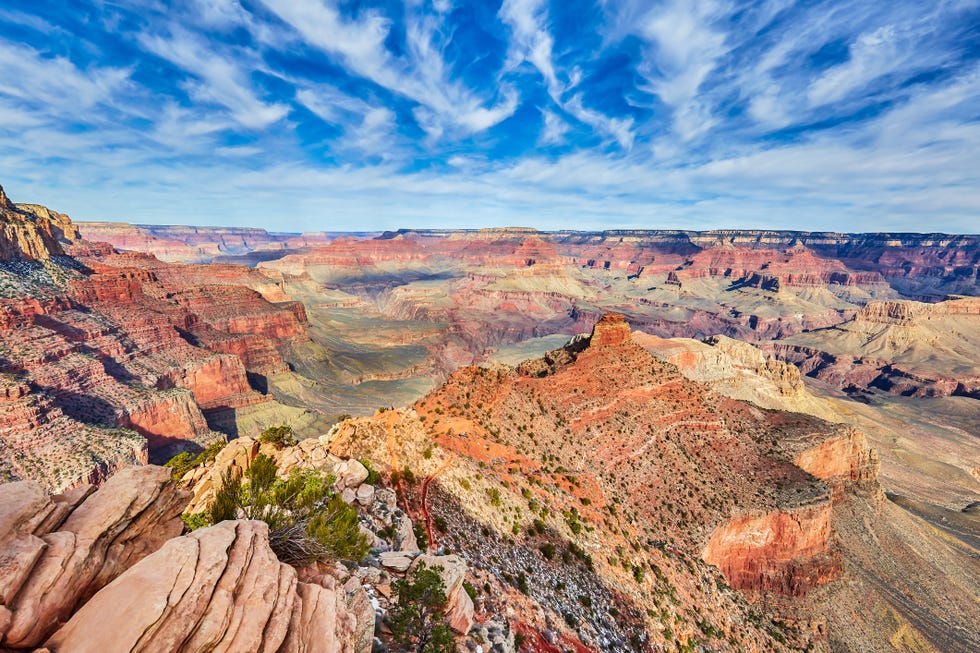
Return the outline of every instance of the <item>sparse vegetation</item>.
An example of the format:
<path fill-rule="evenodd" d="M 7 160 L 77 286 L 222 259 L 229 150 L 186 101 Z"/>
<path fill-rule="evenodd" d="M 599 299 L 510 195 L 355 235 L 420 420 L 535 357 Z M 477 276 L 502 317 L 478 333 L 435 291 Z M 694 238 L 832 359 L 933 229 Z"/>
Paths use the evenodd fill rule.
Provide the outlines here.
<path fill-rule="evenodd" d="M 390 607 L 391 629 L 393 640 L 399 651 L 411 651 L 417 653 L 455 653 L 456 646 L 452 632 L 445 622 L 445 615 L 447 604 L 445 585 L 439 573 L 439 567 L 427 568 L 424 564 L 420 564 L 411 577 L 393 582 L 392 589 L 398 600 Z"/>
<path fill-rule="evenodd" d="M 292 429 L 289 425 L 283 425 L 270 427 L 264 430 L 259 438 L 259 442 L 272 444 L 278 448 L 296 445 L 298 441 Z"/>
<path fill-rule="evenodd" d="M 498 507 L 502 506 L 501 494 L 499 488 L 492 487 L 487 489 L 487 494 L 489 498 L 491 505 Z"/>
<path fill-rule="evenodd" d="M 224 440 L 219 440 L 212 443 L 196 456 L 190 452 L 183 452 L 173 457 L 163 465 L 171 469 L 171 476 L 175 481 L 179 481 L 189 471 L 201 465 L 212 462 L 220 451 L 225 447 L 226 443 Z"/>
<path fill-rule="evenodd" d="M 329 489 L 335 480 L 332 476 L 321 474 L 313 470 L 293 470 L 285 480 L 277 478 L 278 469 L 274 461 L 263 454 L 259 454 L 243 478 L 226 475 L 209 513 L 212 523 L 241 517 L 265 521 L 270 527 L 270 545 L 281 561 L 291 564 L 301 564 L 322 559 L 344 559 L 358 561 L 366 555 L 369 549 L 369 543 L 359 527 L 357 511 Z"/>

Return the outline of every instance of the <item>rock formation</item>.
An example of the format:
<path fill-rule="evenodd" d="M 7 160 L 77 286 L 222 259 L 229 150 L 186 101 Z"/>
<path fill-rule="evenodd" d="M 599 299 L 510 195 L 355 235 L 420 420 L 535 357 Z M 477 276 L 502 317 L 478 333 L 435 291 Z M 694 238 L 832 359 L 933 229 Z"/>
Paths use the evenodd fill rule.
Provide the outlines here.
<path fill-rule="evenodd" d="M 97 593 L 48 640 L 45 647 L 54 652 L 121 650 L 136 651 L 192 651 L 214 650 L 298 653 L 305 651 L 336 651 L 340 653 L 362 653 L 370 650 L 375 618 L 362 588 L 349 593 L 339 584 L 328 582 L 322 584 L 299 582 L 296 570 L 278 561 L 268 543 L 268 526 L 260 521 L 227 521 L 169 541 Z M 369 611 L 355 609 L 367 605 Z"/>
<path fill-rule="evenodd" d="M 119 471 L 96 491 L 90 486 L 81 486 L 68 493 L 51 497 L 37 483 L 26 481 L 0 485 L 0 572 L 3 590 L 0 608 L 0 645 L 14 649 L 38 647 L 90 597 L 126 570 L 184 530 L 179 516 L 188 496 L 173 486 L 168 470 L 157 467 L 134 467 Z"/>
<path fill-rule="evenodd" d="M 13 205 L 0 186 L 0 261 L 21 260 L 41 261 L 64 254 L 60 241 L 77 235 L 67 225 L 67 217 L 60 214 L 51 213 L 46 210 L 35 212 L 42 207 L 27 205 Z"/>
<path fill-rule="evenodd" d="M 630 329 L 623 315 L 615 314 L 606 314 L 597 322 L 593 329 L 590 340 L 590 346 L 594 347 L 613 346 L 622 344 L 626 342 L 630 339 Z"/>
<path fill-rule="evenodd" d="M 882 565 L 908 569 L 926 561 L 906 549 L 894 554 L 877 541 L 889 528 L 855 516 L 889 510 L 877 480 L 878 460 L 863 433 L 853 428 L 771 408 L 791 408 L 796 401 L 828 412 L 836 405 L 808 394 L 796 370 L 747 345 L 714 338 L 710 343 L 664 340 L 630 331 L 617 316 L 600 320 L 590 337 L 573 338 L 566 346 L 512 369 L 501 367 L 468 368 L 455 373 L 444 386 L 414 406 L 436 443 L 456 455 L 439 474 L 439 511 L 450 525 L 447 538 L 479 565 L 510 564 L 528 570 L 526 578 L 510 580 L 519 590 L 508 601 L 534 600 L 525 613 L 556 606 L 569 612 L 577 593 L 587 592 L 591 604 L 609 605 L 598 586 L 577 588 L 570 597 L 554 590 L 551 583 L 568 584 L 570 576 L 540 561 L 535 552 L 569 541 L 591 553 L 589 566 L 576 570 L 581 583 L 593 573 L 626 600 L 614 604 L 621 615 L 635 614 L 631 606 L 660 605 L 657 592 L 676 591 L 679 597 L 670 610 L 671 631 L 708 646 L 700 633 L 722 630 L 743 649 L 776 645 L 760 642 L 749 618 L 710 590 L 709 569 L 717 566 L 728 584 L 771 607 L 783 622 L 795 624 L 779 636 L 791 647 L 823 646 L 828 639 L 847 649 L 867 643 L 871 650 L 886 650 L 889 629 L 882 622 L 882 635 L 869 635 L 866 627 L 878 617 L 862 616 L 860 628 L 850 626 L 830 596 L 857 585 L 883 604 L 899 606 L 883 587 L 851 573 L 848 567 L 879 557 Z M 580 641 L 600 649 L 623 634 L 608 629 L 586 609 L 571 611 Z M 696 376 L 735 396 L 740 383 L 762 384 L 753 400 L 772 400 L 766 412 L 722 396 L 707 385 L 690 380 Z M 915 632 L 932 633 L 940 613 L 917 599 L 915 608 L 895 607 L 907 614 L 928 615 Z M 484 522 L 502 535 L 489 546 L 469 542 L 466 535 Z M 657 568 L 655 588 L 622 574 L 639 566 Z M 551 622 L 530 616 L 517 629 L 536 639 Z M 666 630 L 640 618 L 655 644 Z M 697 586 L 698 609 L 688 613 L 684 597 Z M 648 351 L 686 367 L 687 379 L 672 365 L 657 360 Z M 960 605 L 967 595 L 955 592 L 942 605 Z M 708 614 L 727 614 L 729 620 L 721 626 L 703 615 Z M 701 625 L 691 632 L 682 625 L 694 614 Z M 619 622 L 624 630 L 637 623 L 624 616 Z M 910 590 L 916 581 L 897 581 L 889 581 Z M 963 651 L 968 639 L 961 638 L 951 648 Z M 476 521 L 458 519 L 460 506 Z M 942 538 L 925 537 L 937 546 Z"/>
<path fill-rule="evenodd" d="M 117 628 L 128 649 L 362 650 L 376 610 L 382 640 L 393 581 L 430 559 L 440 561 L 460 646 L 511 649 L 517 633 L 537 651 L 887 649 L 894 645 L 955 651 L 976 649 L 975 529 L 969 509 L 980 477 L 970 455 L 980 376 L 976 368 L 978 249 L 976 236 L 793 233 L 762 231 L 546 233 L 525 229 L 389 232 L 382 236 L 286 235 L 243 229 L 84 225 L 82 235 L 119 246 L 82 241 L 68 217 L 36 205 L 14 205 L 0 191 L 0 480 L 34 479 L 62 494 L 48 499 L 35 484 L 0 485 L 0 524 L 1 578 L 0 647 L 82 650 L 107 643 L 95 636 L 109 607 L 144 588 L 154 601 L 129 604 Z M 311 468 L 336 476 L 335 490 L 357 510 L 373 549 L 367 565 L 287 569 L 269 554 L 262 525 L 232 521 L 179 538 L 172 491 L 125 468 L 230 437 L 220 454 L 183 475 L 191 514 L 204 511 L 225 473 L 243 473 L 260 452 L 275 458 L 281 472 Z M 310 437 L 286 448 L 260 443 L 254 435 L 281 422 Z M 98 496 L 116 497 L 90 513 L 123 539 L 84 525 L 84 508 Z M 148 538 L 130 508 L 161 519 L 161 538 Z M 877 483 L 879 460 L 861 429 L 870 433 L 889 472 L 887 497 Z M 514 368 L 485 362 L 497 352 L 519 362 Z M 136 496 L 118 484 L 156 488 Z M 342 413 L 365 415 L 328 427 Z M 210 265 L 170 264 L 144 252 L 176 260 Z"/>
<path fill-rule="evenodd" d="M 375 615 L 364 589 L 357 582 L 341 582 L 336 575 L 299 571 L 278 561 L 269 546 L 266 523 L 230 520 L 179 538 L 185 526 L 179 517 L 190 493 L 175 488 L 168 469 L 144 466 L 122 469 L 98 489 L 85 485 L 63 495 L 50 496 L 37 484 L 26 480 L 0 486 L 0 646 L 13 650 L 86 651 L 122 650 L 177 651 L 223 650 L 296 652 L 307 651 L 365 652 L 371 649 Z"/>
<path fill-rule="evenodd" d="M 408 570 L 409 577 L 423 565 L 427 568 L 437 570 L 443 582 L 448 601 L 446 614 L 447 622 L 456 633 L 463 634 L 468 633 L 474 622 L 474 603 L 462 586 L 467 572 L 467 567 L 465 562 L 457 556 L 453 555 L 436 556 L 432 555 L 420 555 L 413 560 Z"/>
<path fill-rule="evenodd" d="M 897 300 L 870 302 L 850 320 L 834 327 L 792 336 L 784 340 L 765 344 L 764 348 L 779 358 L 798 365 L 804 373 L 842 388 L 855 389 L 876 389 L 898 395 L 923 397 L 955 395 L 980 398 L 980 368 L 977 364 L 976 352 L 980 347 L 980 299 L 969 297 L 952 297 L 934 304 Z"/>

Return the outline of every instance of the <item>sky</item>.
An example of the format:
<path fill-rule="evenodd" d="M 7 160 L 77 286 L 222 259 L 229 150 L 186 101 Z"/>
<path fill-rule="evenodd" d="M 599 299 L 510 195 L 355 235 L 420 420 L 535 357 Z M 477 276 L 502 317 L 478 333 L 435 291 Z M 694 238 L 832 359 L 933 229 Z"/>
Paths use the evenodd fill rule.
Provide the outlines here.
<path fill-rule="evenodd" d="M 745 2 L 734 0 L 419 0 L 359 2 L 328 0 L 71 0 L 5 0 L 0 5 L 0 182 L 14 201 L 41 203 L 81 220 L 263 227 L 273 231 L 364 230 L 439 227 L 529 226 L 547 229 L 675 228 L 753 228 L 848 231 L 980 233 L 980 0 L 776 0 Z"/>

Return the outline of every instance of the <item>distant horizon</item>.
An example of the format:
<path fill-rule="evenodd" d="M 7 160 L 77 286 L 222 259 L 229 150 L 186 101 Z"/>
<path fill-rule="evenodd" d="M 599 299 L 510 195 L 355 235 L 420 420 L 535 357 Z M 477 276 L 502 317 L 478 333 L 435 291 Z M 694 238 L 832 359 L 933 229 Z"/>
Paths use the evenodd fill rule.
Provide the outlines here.
<path fill-rule="evenodd" d="M 980 1 L 958 0 L 928 5 L 912 0 L 890 2 L 762 0 L 510 0 L 489 3 L 448 0 L 341 2 L 333 0 L 159 0 L 56 4 L 9 0 L 0 9 L 0 176 L 16 200 L 42 203 L 82 221 L 173 223 L 314 231 L 384 231 L 410 224 L 422 228 L 466 228 L 525 223 L 544 230 L 620 228 L 794 230 L 845 233 L 965 233 L 976 229 L 980 204 Z"/>
<path fill-rule="evenodd" d="M 632 228 L 609 227 L 602 229 L 541 229 L 533 227 L 513 225 L 498 227 L 434 227 L 426 228 L 402 227 L 397 229 L 352 231 L 338 230 L 276 231 L 254 226 L 223 225 L 161 224 L 109 221 L 80 221 L 72 219 L 75 225 L 97 225 L 102 224 L 131 226 L 141 228 L 174 228 L 224 230 L 252 230 L 264 232 L 271 236 L 302 236 L 308 234 L 373 235 L 383 235 L 389 233 L 412 232 L 420 233 L 445 231 L 478 233 L 484 231 L 522 231 L 549 234 L 587 234 L 602 233 L 615 234 L 631 232 L 712 234 L 745 232 L 781 234 L 797 234 L 813 236 L 834 235 L 857 236 L 861 235 L 918 236 L 980 237 L 980 233 L 958 232 L 900 232 L 878 231 L 855 232 L 837 231 L 817 231 L 794 229 L 738 228 L 718 229 Z"/>

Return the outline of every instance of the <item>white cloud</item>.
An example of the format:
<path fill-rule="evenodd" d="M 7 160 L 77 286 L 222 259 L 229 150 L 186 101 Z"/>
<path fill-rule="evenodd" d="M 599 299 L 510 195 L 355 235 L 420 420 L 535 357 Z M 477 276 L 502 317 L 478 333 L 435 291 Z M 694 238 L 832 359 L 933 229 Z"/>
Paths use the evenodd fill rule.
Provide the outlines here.
<path fill-rule="evenodd" d="M 348 95 L 329 85 L 318 85 L 297 90 L 296 100 L 326 122 L 336 125 L 344 130 L 344 136 L 332 144 L 333 148 L 339 150 L 351 149 L 388 160 L 401 152 L 401 140 L 396 134 L 396 114 L 386 107 L 377 106 Z"/>
<path fill-rule="evenodd" d="M 487 101 L 454 79 L 436 42 L 442 16 L 427 16 L 407 7 L 405 27 L 409 54 L 404 57 L 393 57 L 384 44 L 390 30 L 390 21 L 375 10 L 364 11 L 355 19 L 345 19 L 332 1 L 304 0 L 263 0 L 264 4 L 298 32 L 309 43 L 341 60 L 349 71 L 412 100 L 420 105 L 416 112 L 422 127 L 434 137 L 453 131 L 472 133 L 487 129 L 512 115 L 517 105 L 516 91 L 506 87 L 501 90 L 501 98 L 488 108 Z"/>
<path fill-rule="evenodd" d="M 47 58 L 32 48 L 0 40 L 0 68 L 3 72 L 3 82 L 0 86 L 0 95 L 6 95 L 33 105 L 42 105 L 46 111 L 67 115 L 77 115 L 79 110 L 90 108 L 97 104 L 111 102 L 114 96 L 128 86 L 130 69 L 112 67 L 81 70 L 65 57 Z"/>
<path fill-rule="evenodd" d="M 350 15 L 335 2 L 265 0 L 285 24 L 231 0 L 192 0 L 205 9 L 194 16 L 140 13 L 144 46 L 189 73 L 176 91 L 169 79 L 138 86 L 148 70 L 138 61 L 119 68 L 89 42 L 75 61 L 0 38 L 0 165 L 7 188 L 19 200 L 45 202 L 78 218 L 237 224 L 257 224 L 281 212 L 282 196 L 290 197 L 291 229 L 530 224 L 548 227 L 767 227 L 829 229 L 974 230 L 980 203 L 980 70 L 962 71 L 963 59 L 941 32 L 950 4 L 924 10 L 912 3 L 871 3 L 841 0 L 828 10 L 793 5 L 793 21 L 767 23 L 788 5 L 784 0 L 760 3 L 609 0 L 606 44 L 635 53 L 627 34 L 641 38 L 641 84 L 659 103 L 633 88 L 622 98 L 598 98 L 586 75 L 609 53 L 560 49 L 568 36 L 551 23 L 543 0 L 507 0 L 498 13 L 510 36 L 502 72 L 477 80 L 468 66 L 489 61 L 459 42 L 449 1 L 409 0 L 397 27 L 376 9 Z M 508 156 L 494 158 L 512 143 L 490 136 L 444 147 L 437 138 L 479 134 L 515 115 L 523 90 L 500 83 L 518 78 L 546 89 L 537 136 Z M 309 51 L 307 44 L 322 51 L 356 78 L 335 86 L 282 61 Z M 337 127 L 324 142 L 308 142 L 315 129 L 279 129 L 292 103 Z M 829 129 L 832 119 L 866 105 L 870 89 L 876 102 L 893 104 L 876 117 Z M 813 55 L 827 44 L 850 43 L 847 61 L 813 73 Z M 598 110 L 620 100 L 654 116 L 647 122 Z M 758 138 L 768 130 L 799 126 L 792 142 Z M 412 140 L 413 126 L 398 123 L 411 110 L 431 138 Z M 921 68 L 959 76 L 902 84 Z M 249 45 L 226 44 L 226 36 L 241 26 L 250 31 Z M 605 140 L 598 148 L 579 141 L 586 125 Z M 561 155 L 534 152 L 534 143 L 561 146 Z M 421 166 L 412 164 L 442 157 L 449 166 Z M 312 120 L 304 110 L 293 115 L 298 125 Z"/>
<path fill-rule="evenodd" d="M 569 126 L 554 113 L 546 110 L 541 111 L 544 122 L 544 127 L 539 138 L 539 143 L 551 145 L 560 144 L 565 141 L 565 135 L 569 130 Z"/>
<path fill-rule="evenodd" d="M 174 28 L 169 38 L 156 35 L 140 35 L 140 43 L 151 52 L 169 61 L 194 76 L 197 80 L 187 80 L 184 85 L 186 91 L 197 102 L 220 105 L 228 109 L 233 119 L 248 129 L 262 129 L 282 119 L 290 111 L 287 105 L 261 100 L 249 79 L 248 62 L 233 59 L 215 51 L 201 38 L 180 28 Z"/>
<path fill-rule="evenodd" d="M 698 94 L 703 83 L 715 69 L 719 58 L 727 52 L 726 34 L 716 29 L 713 24 L 731 8 L 709 0 L 671 0 L 665 4 L 653 8 L 641 19 L 636 28 L 637 34 L 649 44 L 645 62 L 640 71 L 646 78 L 650 90 L 674 110 L 674 130 L 682 140 L 689 141 L 703 134 L 714 125 L 713 107 Z"/>
<path fill-rule="evenodd" d="M 632 117 L 622 118 L 611 118 L 597 111 L 584 107 L 582 103 L 582 94 L 577 94 L 568 100 L 564 106 L 573 115 L 581 121 L 595 128 L 599 131 L 611 135 L 623 149 L 629 150 L 632 146 L 635 138 L 632 128 L 634 122 Z"/>
<path fill-rule="evenodd" d="M 894 28 L 889 26 L 877 29 L 873 32 L 861 35 L 850 47 L 850 58 L 845 62 L 828 70 L 810 86 L 807 96 L 811 105 L 820 105 L 837 101 L 854 91 L 862 91 L 871 82 L 881 76 L 898 69 L 905 67 L 905 59 Z"/>
<path fill-rule="evenodd" d="M 549 94 L 555 102 L 560 104 L 564 87 L 558 80 L 552 60 L 553 38 L 546 26 L 547 14 L 545 0 L 504 0 L 499 12 L 500 18 L 512 28 L 512 38 L 508 55 L 508 67 L 513 68 L 525 61 L 529 62 L 540 72 L 546 83 Z"/>
<path fill-rule="evenodd" d="M 583 106 L 583 94 L 579 93 L 564 102 L 561 96 L 581 83 L 583 74 L 580 68 L 573 68 L 567 84 L 560 83 L 553 61 L 554 40 L 547 26 L 548 16 L 545 0 L 505 0 L 497 14 L 511 28 L 512 38 L 508 52 L 508 68 L 513 69 L 525 61 L 529 62 L 538 70 L 545 82 L 549 94 L 556 105 L 579 121 L 591 127 L 597 132 L 616 141 L 623 149 L 631 149 L 635 138 L 632 128 L 633 118 L 613 118 Z M 565 131 L 558 131 L 563 125 L 553 114 L 545 114 L 545 129 L 538 142 L 547 143 L 560 142 Z"/>
<path fill-rule="evenodd" d="M 249 23 L 248 13 L 237 0 L 194 0 L 193 3 L 196 9 L 195 16 L 200 23 L 207 26 L 226 29 Z"/>

